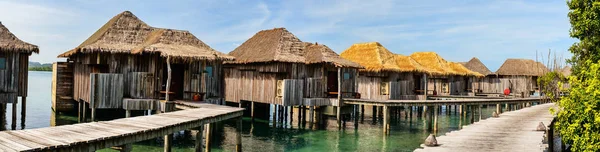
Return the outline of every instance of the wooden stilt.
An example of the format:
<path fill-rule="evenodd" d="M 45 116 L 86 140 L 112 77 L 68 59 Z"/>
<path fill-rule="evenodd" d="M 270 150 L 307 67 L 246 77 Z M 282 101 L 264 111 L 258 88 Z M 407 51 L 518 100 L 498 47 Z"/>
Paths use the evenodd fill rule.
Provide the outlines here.
<path fill-rule="evenodd" d="M 502 113 L 501 106 L 501 104 L 496 104 L 496 112 L 498 115 Z"/>
<path fill-rule="evenodd" d="M 78 102 L 78 122 L 81 123 L 82 121 L 82 111 L 83 109 L 82 102 Z"/>
<path fill-rule="evenodd" d="M 383 132 L 386 136 L 389 132 L 390 114 L 389 108 L 388 106 L 384 106 L 382 107 L 383 115 Z"/>
<path fill-rule="evenodd" d="M 124 117 L 128 118 L 131 117 L 131 110 L 126 110 L 126 116 Z"/>
<path fill-rule="evenodd" d="M 294 107 L 292 106 L 287 107 L 289 108 L 288 110 L 289 112 L 289 116 L 288 118 L 289 120 L 288 119 L 290 126 L 292 126 L 294 114 Z"/>
<path fill-rule="evenodd" d="M 12 130 L 16 130 L 17 112 L 17 105 L 18 99 L 17 99 L 11 104 L 12 106 L 12 121 L 11 128 Z"/>
<path fill-rule="evenodd" d="M 300 110 L 301 118 L 298 120 L 301 120 L 301 124 L 304 125 L 306 122 L 306 110 L 305 106 L 300 106 Z"/>
<path fill-rule="evenodd" d="M 277 121 L 276 122 L 277 118 L 277 105 L 274 105 L 273 103 L 272 108 L 272 113 L 273 111 L 272 118 L 272 123 L 273 127 L 276 127 Z"/>
<path fill-rule="evenodd" d="M 84 101 L 79 101 L 82 102 L 82 107 L 83 105 L 82 110 L 82 122 L 86 122 L 87 120 L 86 115 L 88 106 L 86 102 Z"/>
<path fill-rule="evenodd" d="M 477 121 L 481 121 L 482 119 L 482 105 L 478 105 L 478 111 L 479 115 L 478 113 L 479 116 L 479 120 Z"/>
<path fill-rule="evenodd" d="M 341 121 L 341 107 L 339 106 L 337 107 L 336 108 L 337 112 L 336 113 L 338 114 L 336 114 L 338 129 L 341 129 L 342 128 Z"/>
<path fill-rule="evenodd" d="M 361 123 L 365 122 L 364 121 L 364 116 L 365 110 L 364 105 L 360 105 L 361 109 L 360 115 Z"/>
<path fill-rule="evenodd" d="M 340 129 L 342 128 L 341 121 L 341 108 L 344 106 L 342 96 L 342 71 L 341 73 L 342 68 L 338 68 L 337 71 L 337 82 L 338 86 L 337 90 L 338 92 L 337 97 L 338 101 L 337 114 L 337 119 L 338 129 Z"/>
<path fill-rule="evenodd" d="M 195 144 L 195 151 L 198 152 L 202 152 L 203 150 L 203 138 L 204 126 L 203 126 L 199 127 L 199 128 L 196 133 Z"/>
<path fill-rule="evenodd" d="M 254 117 L 255 110 L 255 106 L 254 102 L 251 102 L 251 121 L 255 121 L 254 120 L 255 115 Z"/>
<path fill-rule="evenodd" d="M 236 152 L 241 152 L 242 150 L 242 134 L 241 136 L 242 132 L 242 117 L 238 117 L 240 118 L 237 118 L 236 135 Z"/>
<path fill-rule="evenodd" d="M 21 101 L 21 129 L 25 129 L 26 122 L 25 124 L 26 118 L 26 96 L 21 97 L 22 100 Z"/>
<path fill-rule="evenodd" d="M 434 112 L 436 112 L 432 115 L 434 116 L 433 121 L 433 131 L 435 135 L 437 135 L 438 127 L 438 123 L 437 119 L 438 121 L 439 110 L 438 112 L 439 106 L 435 105 L 437 106 L 434 106 Z"/>
<path fill-rule="evenodd" d="M 376 123 L 377 121 L 377 117 L 378 113 L 377 110 L 377 106 L 372 106 L 372 111 L 373 123 Z"/>
<path fill-rule="evenodd" d="M 309 106 L 309 124 L 310 128 L 313 128 L 314 124 L 314 114 L 315 116 L 314 106 Z"/>
<path fill-rule="evenodd" d="M 210 123 L 205 125 L 206 134 L 205 141 L 205 152 L 210 152 L 211 150 L 211 139 L 212 123 L 211 125 Z"/>
<path fill-rule="evenodd" d="M 164 136 L 164 152 L 171 152 L 172 144 L 172 140 L 173 136 L 172 135 L 174 134 L 168 134 Z"/>

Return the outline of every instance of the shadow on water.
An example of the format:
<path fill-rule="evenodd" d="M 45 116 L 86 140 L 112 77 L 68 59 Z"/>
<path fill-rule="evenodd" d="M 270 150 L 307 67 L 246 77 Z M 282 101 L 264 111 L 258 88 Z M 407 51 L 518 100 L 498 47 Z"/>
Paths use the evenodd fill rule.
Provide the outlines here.
<path fill-rule="evenodd" d="M 267 114 L 263 119 L 252 121 L 248 118 L 243 118 L 242 141 L 244 151 L 369 151 L 411 151 L 419 147 L 428 135 L 432 133 L 426 118 L 418 117 L 418 113 L 415 109 L 412 117 L 408 117 L 402 112 L 391 120 L 390 133 L 387 137 L 383 134 L 381 120 L 374 121 L 369 117 L 365 117 L 364 121 L 359 121 L 356 129 L 353 120 L 347 120 L 346 129 L 340 130 L 332 126 L 336 124 L 333 116 L 328 121 L 329 126 L 319 129 L 307 129 L 293 122 L 291 126 L 274 128 L 269 120 L 272 117 Z M 37 128 L 78 123 L 77 113 L 54 113 L 51 108 L 50 95 L 51 72 L 29 72 L 29 92 L 26 125 L 27 129 Z M 235 147 L 235 120 L 228 120 L 214 125 L 215 130 L 212 134 L 211 146 L 213 151 L 233 151 Z M 438 135 L 442 135 L 448 132 L 460 129 L 460 126 L 470 124 L 470 113 L 466 117 L 456 114 L 452 108 L 450 113 L 446 112 L 447 109 L 443 107 L 438 118 Z M 173 151 L 193 151 L 194 144 L 189 135 L 182 131 L 175 133 Z M 135 143 L 132 151 L 162 151 L 163 140 L 159 138 Z M 99 110 L 98 120 L 110 120 L 124 117 L 124 110 Z M 5 129 L 10 124 L 11 108 L 5 109 L 0 104 L 0 124 L 0 129 Z M 493 105 L 483 109 L 483 118 L 488 118 L 495 109 Z M 139 110 L 133 115 L 144 115 Z M 476 113 L 474 116 L 476 121 L 479 117 Z M 100 151 L 113 151 L 108 148 Z M 20 121 L 20 114 L 18 116 L 18 124 Z"/>

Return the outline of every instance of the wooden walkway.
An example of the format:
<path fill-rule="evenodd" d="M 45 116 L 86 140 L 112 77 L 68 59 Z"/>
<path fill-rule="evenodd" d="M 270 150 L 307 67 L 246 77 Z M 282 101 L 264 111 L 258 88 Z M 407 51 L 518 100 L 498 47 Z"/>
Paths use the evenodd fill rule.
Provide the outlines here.
<path fill-rule="evenodd" d="M 459 151 L 463 152 L 468 151 L 522 151 L 527 152 L 540 151 L 544 151 L 546 145 L 543 144 L 544 135 L 544 131 L 535 131 L 539 123 L 543 122 L 547 127 L 555 117 L 549 113 L 549 109 L 554 107 L 554 103 L 549 103 L 530 107 L 515 111 L 508 112 L 501 114 L 499 118 L 489 118 L 467 126 L 460 130 L 451 132 L 437 138 L 439 146 L 435 147 L 427 147 L 423 145 L 424 149 L 417 149 L 414 151 L 433 151 L 437 152 L 450 151 Z"/>
<path fill-rule="evenodd" d="M 472 105 L 495 104 L 504 104 L 523 103 L 540 102 L 542 98 L 510 98 L 506 99 L 466 99 L 444 100 L 383 100 L 361 99 L 344 99 L 343 103 L 346 104 L 364 105 L 383 106 L 429 106 L 452 105 Z"/>
<path fill-rule="evenodd" d="M 77 124 L 43 128 L 0 132 L 0 151 L 92 151 L 156 138 L 179 131 L 198 127 L 223 120 L 239 117 L 243 115 L 243 109 L 231 107 L 214 105 L 209 108 L 198 108 L 165 113 L 155 115 L 126 118 L 107 121 Z"/>

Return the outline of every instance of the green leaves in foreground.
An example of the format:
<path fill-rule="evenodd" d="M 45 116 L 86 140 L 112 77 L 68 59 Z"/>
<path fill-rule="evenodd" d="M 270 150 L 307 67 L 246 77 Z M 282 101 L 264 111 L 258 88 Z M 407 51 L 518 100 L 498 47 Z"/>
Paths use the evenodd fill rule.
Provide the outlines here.
<path fill-rule="evenodd" d="M 573 76 L 569 77 L 569 83 L 572 85 L 568 96 L 563 97 L 559 102 L 560 110 L 558 113 L 558 118 L 556 123 L 556 127 L 560 132 L 562 138 L 565 143 L 571 144 L 572 151 L 600 151 L 600 63 L 595 63 L 587 62 L 589 66 L 580 71 L 580 75 L 583 79 Z"/>

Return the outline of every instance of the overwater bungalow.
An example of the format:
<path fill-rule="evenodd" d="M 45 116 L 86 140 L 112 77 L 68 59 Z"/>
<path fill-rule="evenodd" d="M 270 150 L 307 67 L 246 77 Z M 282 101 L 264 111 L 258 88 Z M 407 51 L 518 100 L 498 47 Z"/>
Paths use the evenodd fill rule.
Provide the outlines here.
<path fill-rule="evenodd" d="M 377 42 L 370 42 L 366 43 L 360 43 L 354 44 L 339 55 L 343 58 L 357 63 L 365 68 L 360 70 L 357 81 L 358 91 L 363 99 L 388 100 L 398 100 L 402 99 L 409 100 L 421 99 L 423 98 L 419 93 L 420 90 L 424 90 L 424 85 L 420 84 L 425 74 L 434 74 L 438 71 L 433 71 L 422 66 L 410 57 L 394 54 Z"/>
<path fill-rule="evenodd" d="M 484 75 L 469 70 L 462 65 L 458 63 L 453 62 L 449 62 L 444 59 L 436 53 L 432 52 L 416 52 L 410 55 L 410 57 L 416 60 L 420 64 L 425 67 L 437 71 L 442 74 L 434 75 L 428 77 L 427 84 L 427 90 L 432 92 L 427 92 L 427 94 L 442 96 L 451 95 L 469 95 L 469 89 L 471 89 L 471 85 L 469 82 L 469 78 L 474 77 L 480 77 Z"/>
<path fill-rule="evenodd" d="M 478 93 L 482 94 L 489 93 L 499 93 L 503 91 L 503 88 L 500 87 L 499 82 L 498 76 L 496 75 L 485 66 L 478 58 L 474 57 L 472 59 L 467 62 L 463 62 L 460 64 L 463 64 L 466 68 L 470 70 L 481 74 L 485 76 L 483 77 L 473 77 L 468 80 L 472 83 L 471 84 L 472 92 L 478 94 Z"/>
<path fill-rule="evenodd" d="M 534 93 L 539 91 L 539 86 L 537 82 L 538 77 L 541 76 L 549 71 L 545 65 L 539 62 L 529 59 L 507 59 L 499 69 L 494 73 L 498 75 L 500 86 L 504 89 L 508 88 L 513 95 L 520 96 L 528 97 Z"/>
<path fill-rule="evenodd" d="M 337 105 L 338 94 L 344 97 L 351 97 L 355 95 L 356 89 L 354 84 L 355 76 L 360 65 L 341 58 L 327 46 L 320 44 L 315 44 L 303 42 L 283 27 L 261 31 L 257 33 L 234 50 L 228 54 L 234 56 L 237 60 L 226 62 L 224 67 L 225 85 L 225 101 L 242 104 L 251 102 L 252 116 L 254 116 L 254 103 L 260 103 L 264 106 L 270 104 L 277 105 L 285 111 L 290 106 L 316 106 Z"/>
<path fill-rule="evenodd" d="M 38 46 L 22 41 L 12 33 L 0 22 L 0 106 L 0 110 L 5 111 L 7 103 L 12 103 L 12 130 L 16 129 L 17 107 L 18 97 L 21 97 L 22 106 L 21 109 L 21 126 L 23 129 L 25 124 L 26 104 L 28 81 L 28 68 L 29 56 L 33 53 L 39 53 L 39 49 Z M 4 112 L 0 113 L 0 114 L 4 116 Z"/>
<path fill-rule="evenodd" d="M 125 11 L 112 18 L 80 45 L 58 56 L 67 59 L 66 65 L 72 69 L 72 78 L 61 81 L 72 81 L 72 99 L 80 103 L 80 109 L 86 110 L 86 102 L 92 109 L 92 119 L 96 109 L 156 110 L 160 109 L 158 100 L 201 100 L 214 103 L 222 102 L 223 94 L 222 62 L 235 59 L 233 57 L 216 51 L 187 31 L 152 27 L 139 19 L 129 11 Z"/>

